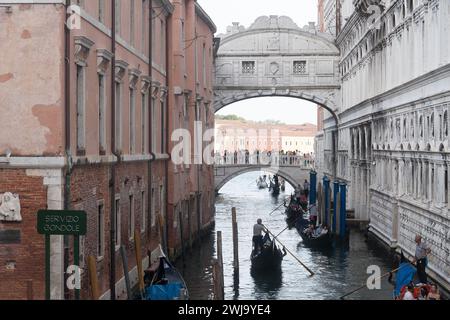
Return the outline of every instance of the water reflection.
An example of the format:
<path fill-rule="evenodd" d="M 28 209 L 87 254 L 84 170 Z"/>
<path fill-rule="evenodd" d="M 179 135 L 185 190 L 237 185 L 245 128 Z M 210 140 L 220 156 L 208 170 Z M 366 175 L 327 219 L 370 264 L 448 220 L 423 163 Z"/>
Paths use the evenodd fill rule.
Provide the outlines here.
<path fill-rule="evenodd" d="M 279 291 L 281 288 L 283 283 L 282 280 L 282 269 L 276 269 L 269 272 L 265 272 L 260 270 L 256 270 L 252 267 L 250 273 L 253 279 L 254 285 L 254 295 L 257 300 L 277 300 Z"/>

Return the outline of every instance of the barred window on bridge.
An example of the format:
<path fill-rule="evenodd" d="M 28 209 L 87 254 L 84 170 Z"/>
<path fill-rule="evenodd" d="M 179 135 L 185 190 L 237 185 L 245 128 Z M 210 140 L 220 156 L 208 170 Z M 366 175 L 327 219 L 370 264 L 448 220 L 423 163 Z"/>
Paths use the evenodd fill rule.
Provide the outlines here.
<path fill-rule="evenodd" d="M 255 72 L 255 61 L 243 61 L 242 64 L 242 73 L 245 74 L 254 74 Z"/>
<path fill-rule="evenodd" d="M 294 74 L 306 74 L 306 61 L 294 61 L 293 64 L 293 70 Z"/>

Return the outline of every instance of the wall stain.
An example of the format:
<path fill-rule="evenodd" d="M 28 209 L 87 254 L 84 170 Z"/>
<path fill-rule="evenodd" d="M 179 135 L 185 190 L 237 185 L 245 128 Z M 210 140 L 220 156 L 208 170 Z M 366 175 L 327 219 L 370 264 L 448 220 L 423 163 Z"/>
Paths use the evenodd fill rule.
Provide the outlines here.
<path fill-rule="evenodd" d="M 21 38 L 24 39 L 29 39 L 31 38 L 31 34 L 29 30 L 26 29 L 22 31 Z"/>
<path fill-rule="evenodd" d="M 55 154 L 62 154 L 63 147 L 61 138 L 63 133 L 62 122 L 62 107 L 56 104 L 50 105 L 45 105 L 40 104 L 32 106 L 32 111 L 33 115 L 37 117 L 41 125 L 46 127 L 50 130 L 45 135 L 47 141 L 46 150 L 44 154 L 48 155 Z"/>
<path fill-rule="evenodd" d="M 14 75 L 11 73 L 6 73 L 8 74 L 4 74 L 0 75 L 0 83 L 3 83 L 8 81 L 12 79 L 13 77 L 14 79 Z"/>

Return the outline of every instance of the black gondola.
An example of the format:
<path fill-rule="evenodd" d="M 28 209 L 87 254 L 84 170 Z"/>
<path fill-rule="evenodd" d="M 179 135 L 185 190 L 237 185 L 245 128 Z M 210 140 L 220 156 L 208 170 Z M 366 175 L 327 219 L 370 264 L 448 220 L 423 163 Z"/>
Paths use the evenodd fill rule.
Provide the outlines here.
<path fill-rule="evenodd" d="M 287 253 L 279 249 L 275 242 L 270 238 L 269 234 L 266 234 L 263 239 L 263 247 L 261 251 L 257 252 L 253 250 L 250 257 L 253 271 L 260 270 L 268 271 L 269 270 L 275 270 L 280 269 L 283 258 Z"/>
<path fill-rule="evenodd" d="M 307 229 L 310 224 L 309 220 L 303 219 L 304 218 L 300 218 L 296 220 L 295 226 L 299 234 L 302 238 L 303 239 L 303 243 L 307 246 L 319 248 L 328 248 L 332 247 L 333 243 L 333 236 L 329 231 L 327 234 L 319 236 L 320 237 L 313 237 L 309 235 L 305 234 L 305 230 Z"/>
<path fill-rule="evenodd" d="M 164 254 L 161 248 L 160 249 L 161 254 L 160 256 L 158 265 L 151 279 L 150 283 L 145 290 L 145 300 L 188 300 L 189 298 L 188 290 L 185 282 L 182 276 L 170 262 Z M 148 277 L 152 274 L 151 270 L 148 270 Z M 147 277 L 146 282 L 149 280 Z"/>

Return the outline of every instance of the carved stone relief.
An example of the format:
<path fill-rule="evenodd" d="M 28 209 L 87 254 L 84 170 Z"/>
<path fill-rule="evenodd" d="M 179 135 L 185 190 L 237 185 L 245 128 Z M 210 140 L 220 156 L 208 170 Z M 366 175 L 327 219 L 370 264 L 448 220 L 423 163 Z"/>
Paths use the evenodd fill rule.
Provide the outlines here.
<path fill-rule="evenodd" d="M 18 222 L 22 221 L 21 210 L 20 204 L 19 195 L 10 193 L 9 191 L 5 193 L 0 195 L 0 221 L 14 221 Z"/>

